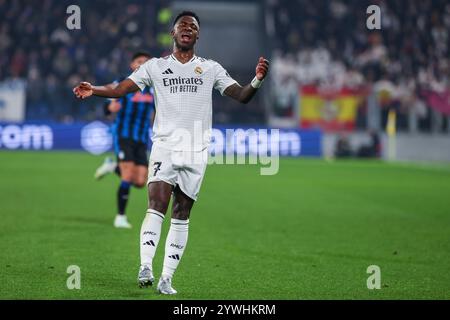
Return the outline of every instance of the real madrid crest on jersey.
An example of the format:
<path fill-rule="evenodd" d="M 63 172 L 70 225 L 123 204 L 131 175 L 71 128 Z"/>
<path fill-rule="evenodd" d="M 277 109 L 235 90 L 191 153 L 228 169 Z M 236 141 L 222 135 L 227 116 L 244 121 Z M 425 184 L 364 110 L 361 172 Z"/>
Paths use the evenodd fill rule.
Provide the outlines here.
<path fill-rule="evenodd" d="M 202 71 L 201 67 L 197 66 L 194 70 L 195 73 L 199 75 L 201 75 L 203 73 L 203 69 Z"/>

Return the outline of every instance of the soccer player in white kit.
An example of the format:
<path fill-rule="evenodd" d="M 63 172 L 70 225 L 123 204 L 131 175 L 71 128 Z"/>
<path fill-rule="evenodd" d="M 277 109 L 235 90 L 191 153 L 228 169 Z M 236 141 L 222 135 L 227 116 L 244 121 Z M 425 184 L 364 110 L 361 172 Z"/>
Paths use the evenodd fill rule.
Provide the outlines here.
<path fill-rule="evenodd" d="M 197 198 L 206 168 L 212 121 L 212 88 L 217 89 L 220 93 L 243 103 L 249 102 L 261 85 L 268 71 L 269 62 L 261 56 L 256 67 L 256 75 L 251 82 L 245 86 L 239 85 L 220 64 L 214 61 L 199 57 L 194 54 L 194 46 L 199 38 L 200 20 L 194 12 L 184 11 L 175 18 L 171 32 L 174 42 L 172 55 L 151 59 L 137 69 L 126 79 L 115 86 L 94 86 L 86 82 L 81 82 L 73 91 L 77 97 L 83 99 L 92 95 L 116 98 L 152 85 L 155 93 L 156 114 L 154 122 L 152 139 L 153 143 L 149 165 L 148 190 L 148 209 L 141 228 L 140 243 L 141 264 L 138 276 L 138 282 L 141 287 L 152 285 L 154 281 L 152 263 L 160 237 L 162 224 L 172 195 L 173 199 L 171 225 L 167 236 L 162 274 L 158 283 L 157 290 L 164 294 L 173 294 L 177 292 L 172 286 L 172 278 L 187 245 L 190 212 Z"/>

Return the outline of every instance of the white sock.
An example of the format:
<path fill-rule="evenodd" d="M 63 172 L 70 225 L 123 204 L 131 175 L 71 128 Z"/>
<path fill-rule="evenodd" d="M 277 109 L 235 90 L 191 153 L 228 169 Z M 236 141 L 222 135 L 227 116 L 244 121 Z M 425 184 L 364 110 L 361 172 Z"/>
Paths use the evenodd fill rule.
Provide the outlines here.
<path fill-rule="evenodd" d="M 171 219 L 171 224 L 169 232 L 167 237 L 165 249 L 165 254 L 162 275 L 163 278 L 172 278 L 173 275 L 178 266 L 184 251 L 187 243 L 188 235 L 189 220 L 185 220 Z"/>
<path fill-rule="evenodd" d="M 141 227 L 140 244 L 141 266 L 149 266 L 152 270 L 152 263 L 160 237 L 162 224 L 164 219 L 164 215 L 157 211 L 152 209 L 148 209 L 145 217 Z"/>

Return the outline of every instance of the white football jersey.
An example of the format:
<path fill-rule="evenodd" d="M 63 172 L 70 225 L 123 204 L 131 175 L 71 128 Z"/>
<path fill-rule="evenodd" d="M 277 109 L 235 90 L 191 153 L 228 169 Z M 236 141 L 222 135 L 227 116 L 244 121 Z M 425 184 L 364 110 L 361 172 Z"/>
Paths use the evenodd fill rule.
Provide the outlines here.
<path fill-rule="evenodd" d="M 223 96 L 225 89 L 236 82 L 218 62 L 195 56 L 188 62 L 183 65 L 173 54 L 166 57 L 149 59 L 128 77 L 142 90 L 146 86 L 154 87 L 156 112 L 154 122 L 152 139 L 153 143 L 171 150 L 190 151 L 201 151 L 208 147 L 211 139 L 212 115 L 212 88 L 218 89 Z"/>

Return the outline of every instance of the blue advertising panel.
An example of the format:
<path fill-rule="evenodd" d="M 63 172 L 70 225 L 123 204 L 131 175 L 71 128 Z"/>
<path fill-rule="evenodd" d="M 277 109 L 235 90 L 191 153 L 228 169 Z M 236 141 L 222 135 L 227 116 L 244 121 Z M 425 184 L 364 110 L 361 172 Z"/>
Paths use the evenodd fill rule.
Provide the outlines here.
<path fill-rule="evenodd" d="M 100 121 L 96 121 L 88 123 L 58 124 L 52 123 L 0 123 L 0 149 L 7 150 L 83 150 L 93 154 L 100 154 L 111 151 L 113 147 L 113 139 L 110 125 Z M 256 128 L 246 127 L 229 127 L 220 126 L 212 128 L 211 137 L 211 145 L 210 150 L 211 154 L 236 154 L 240 155 L 257 154 L 269 154 L 278 153 L 282 156 L 298 157 L 303 156 L 320 157 L 322 153 L 322 134 L 320 130 L 278 129 L 260 127 Z"/>

